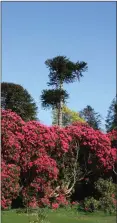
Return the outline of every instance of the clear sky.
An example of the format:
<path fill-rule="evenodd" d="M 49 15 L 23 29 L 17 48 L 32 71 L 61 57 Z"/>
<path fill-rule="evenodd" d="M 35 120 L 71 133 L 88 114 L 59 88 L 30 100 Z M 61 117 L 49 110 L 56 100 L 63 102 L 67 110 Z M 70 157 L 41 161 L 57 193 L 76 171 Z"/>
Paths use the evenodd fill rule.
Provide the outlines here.
<path fill-rule="evenodd" d="M 58 55 L 65 55 L 75 62 L 77 60 L 82 61 L 82 60 L 88 63 L 88 72 L 84 73 L 84 76 L 79 83 L 77 82 L 69 85 L 65 85 L 65 89 L 69 91 L 70 97 L 68 101 L 68 107 L 76 111 L 79 111 L 87 105 L 90 105 L 105 118 L 106 117 L 108 108 L 112 100 L 115 96 L 116 92 L 115 79 L 116 81 L 116 9 L 115 2 L 2 2 L 2 81 L 16 83 L 21 85 L 26 88 L 35 100 L 39 109 L 39 118 L 44 124 L 51 125 L 51 111 L 44 111 L 41 106 L 40 99 L 41 91 L 46 88 L 46 84 L 48 80 L 48 70 L 44 63 L 46 59 L 52 58 Z"/>

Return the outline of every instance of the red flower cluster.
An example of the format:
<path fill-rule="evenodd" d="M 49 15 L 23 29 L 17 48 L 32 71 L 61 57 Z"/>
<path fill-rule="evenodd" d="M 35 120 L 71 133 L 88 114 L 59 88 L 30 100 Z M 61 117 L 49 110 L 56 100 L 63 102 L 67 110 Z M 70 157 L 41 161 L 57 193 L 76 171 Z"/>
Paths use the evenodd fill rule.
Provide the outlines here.
<path fill-rule="evenodd" d="M 5 209 L 11 206 L 12 199 L 15 199 L 18 195 L 20 187 L 19 184 L 20 168 L 17 166 L 13 164 L 6 164 L 3 160 L 1 163 L 1 188 L 2 186 L 1 195 L 1 205 L 3 209 Z"/>
<path fill-rule="evenodd" d="M 65 185 L 71 185 L 73 180 L 71 176 L 74 170 L 74 166 L 76 159 L 76 154 L 79 149 L 77 162 L 78 162 L 83 172 L 84 168 L 84 161 L 86 158 L 87 170 L 95 171 L 100 170 L 106 171 L 112 168 L 112 166 L 115 161 L 115 150 L 111 148 L 111 143 L 110 136 L 94 130 L 87 125 L 78 123 L 65 128 L 60 129 L 59 127 L 48 127 L 35 121 L 31 121 L 26 123 L 16 114 L 9 110 L 5 111 L 2 111 L 2 173 L 2 209 L 8 208 L 12 204 L 12 200 L 16 198 L 20 194 L 22 197 L 24 204 L 31 207 L 42 206 L 50 206 L 55 209 L 62 205 L 67 205 L 68 203 L 66 193 L 65 191 L 69 189 Z M 89 176 L 85 176 L 86 179 Z M 71 178 L 71 182 L 67 182 L 70 180 Z"/>
<path fill-rule="evenodd" d="M 75 146 L 75 144 L 79 142 L 80 150 L 79 157 L 79 161 L 82 167 L 83 162 L 82 157 L 84 158 L 83 153 L 87 157 L 87 161 L 86 159 L 87 165 L 90 169 L 95 163 L 95 166 L 97 170 L 102 168 L 104 170 L 102 171 L 107 171 L 112 168 L 113 163 L 115 162 L 115 158 L 113 157 L 112 159 L 112 152 L 111 143 L 110 139 L 107 134 L 105 134 L 97 130 L 95 130 L 86 124 L 76 123 L 71 126 L 66 128 L 72 138 L 72 145 Z M 111 159 L 111 163 L 110 161 Z"/>
<path fill-rule="evenodd" d="M 57 203 L 53 203 L 52 206 L 53 209 L 57 209 L 59 206 L 59 204 Z"/>

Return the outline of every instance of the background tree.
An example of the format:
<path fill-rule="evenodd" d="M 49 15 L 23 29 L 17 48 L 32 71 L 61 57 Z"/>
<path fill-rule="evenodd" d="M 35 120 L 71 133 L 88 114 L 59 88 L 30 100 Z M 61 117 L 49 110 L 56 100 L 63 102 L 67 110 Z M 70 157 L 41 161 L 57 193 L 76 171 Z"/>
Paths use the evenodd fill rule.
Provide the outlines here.
<path fill-rule="evenodd" d="M 106 128 L 107 132 L 114 130 L 112 129 L 117 129 L 117 106 L 115 98 L 112 100 L 112 102 L 108 110 L 106 121 Z"/>
<path fill-rule="evenodd" d="M 8 83 L 4 82 L 1 85 L 1 108 L 5 110 L 10 109 L 14 112 L 15 112 L 25 121 L 33 120 L 37 120 L 37 107 L 35 103 L 33 98 L 31 96 L 26 89 L 25 89 L 20 85 L 12 83 Z"/>
<path fill-rule="evenodd" d="M 54 88 L 51 90 L 46 90 L 42 91 L 41 99 L 42 103 L 42 106 L 45 108 L 50 107 L 53 109 L 57 108 L 58 114 L 58 124 L 61 128 L 62 124 L 62 111 L 63 103 L 65 103 L 68 96 L 67 92 L 63 89 L 63 84 L 66 83 L 71 83 L 77 80 L 80 81 L 80 78 L 84 75 L 82 74 L 87 68 L 87 63 L 83 62 L 77 62 L 75 63 L 69 60 L 67 57 L 63 56 L 58 56 L 54 58 L 46 60 L 45 64 L 46 64 L 49 69 L 49 79 L 48 86 L 52 86 Z"/>
<path fill-rule="evenodd" d="M 79 115 L 79 113 L 69 109 L 67 106 L 63 105 L 62 112 L 62 125 L 65 126 L 69 125 L 75 122 L 85 122 L 84 119 L 82 119 Z M 57 116 L 58 112 L 56 108 L 54 111 L 53 109 L 52 116 L 52 123 L 53 125 L 57 125 Z"/>
<path fill-rule="evenodd" d="M 93 129 L 97 130 L 100 130 L 101 128 L 101 117 L 99 113 L 95 112 L 95 111 L 91 106 L 87 105 L 88 106 L 79 112 L 81 118 L 82 117 Z"/>

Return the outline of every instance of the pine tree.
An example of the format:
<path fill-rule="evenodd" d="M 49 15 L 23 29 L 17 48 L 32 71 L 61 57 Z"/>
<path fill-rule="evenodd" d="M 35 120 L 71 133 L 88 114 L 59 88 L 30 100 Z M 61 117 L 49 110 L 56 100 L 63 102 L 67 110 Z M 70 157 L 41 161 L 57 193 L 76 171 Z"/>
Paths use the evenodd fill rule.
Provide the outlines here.
<path fill-rule="evenodd" d="M 99 113 L 95 112 L 95 111 L 90 105 L 86 105 L 88 106 L 79 112 L 80 116 L 81 117 L 93 128 L 96 130 L 100 130 L 101 128 L 101 115 Z"/>
<path fill-rule="evenodd" d="M 109 105 L 109 107 L 106 120 L 106 128 L 107 132 L 108 132 L 114 129 L 117 129 L 117 106 L 115 98 L 112 100 L 110 107 Z"/>

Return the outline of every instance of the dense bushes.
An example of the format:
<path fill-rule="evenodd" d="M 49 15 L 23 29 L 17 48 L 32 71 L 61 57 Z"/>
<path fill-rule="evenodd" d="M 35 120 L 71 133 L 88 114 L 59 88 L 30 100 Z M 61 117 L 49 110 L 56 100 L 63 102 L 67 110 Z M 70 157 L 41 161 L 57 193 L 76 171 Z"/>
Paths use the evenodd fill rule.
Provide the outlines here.
<path fill-rule="evenodd" d="M 115 164 L 115 149 L 111 147 L 111 139 L 106 135 L 93 129 L 85 124 L 77 123 L 66 128 L 52 127 L 47 127 L 35 121 L 31 121 L 26 123 L 16 114 L 8 110 L 9 111 L 2 111 L 2 188 L 2 208 L 8 208 L 12 204 L 12 200 L 19 196 L 21 197 L 25 206 L 35 207 L 38 206 L 46 206 L 56 208 L 68 204 L 68 199 L 73 191 L 76 182 L 80 182 L 81 180 L 90 179 L 93 175 L 102 176 L 106 173 L 113 170 L 112 169 Z"/>
<path fill-rule="evenodd" d="M 112 183 L 112 179 L 105 180 L 100 178 L 95 184 L 95 188 L 96 188 L 99 194 L 99 209 L 103 210 L 104 211 L 109 212 L 111 213 L 116 212 L 116 197 L 115 199 L 116 192 L 116 188 L 115 184 Z"/>
<path fill-rule="evenodd" d="M 111 213 L 115 213 L 116 211 L 116 198 L 115 196 L 116 192 L 116 188 L 115 184 L 112 183 L 112 179 L 105 180 L 101 178 L 99 178 L 99 179 L 95 184 L 95 189 L 97 190 L 98 194 L 97 198 L 89 197 L 85 198 L 84 203 L 84 209 L 85 211 L 89 211 L 91 212 L 96 210 L 100 210 Z"/>
<path fill-rule="evenodd" d="M 99 208 L 99 201 L 97 200 L 93 197 L 88 197 L 84 199 L 83 206 L 85 211 L 88 212 L 86 211 L 90 212 L 97 211 Z"/>

